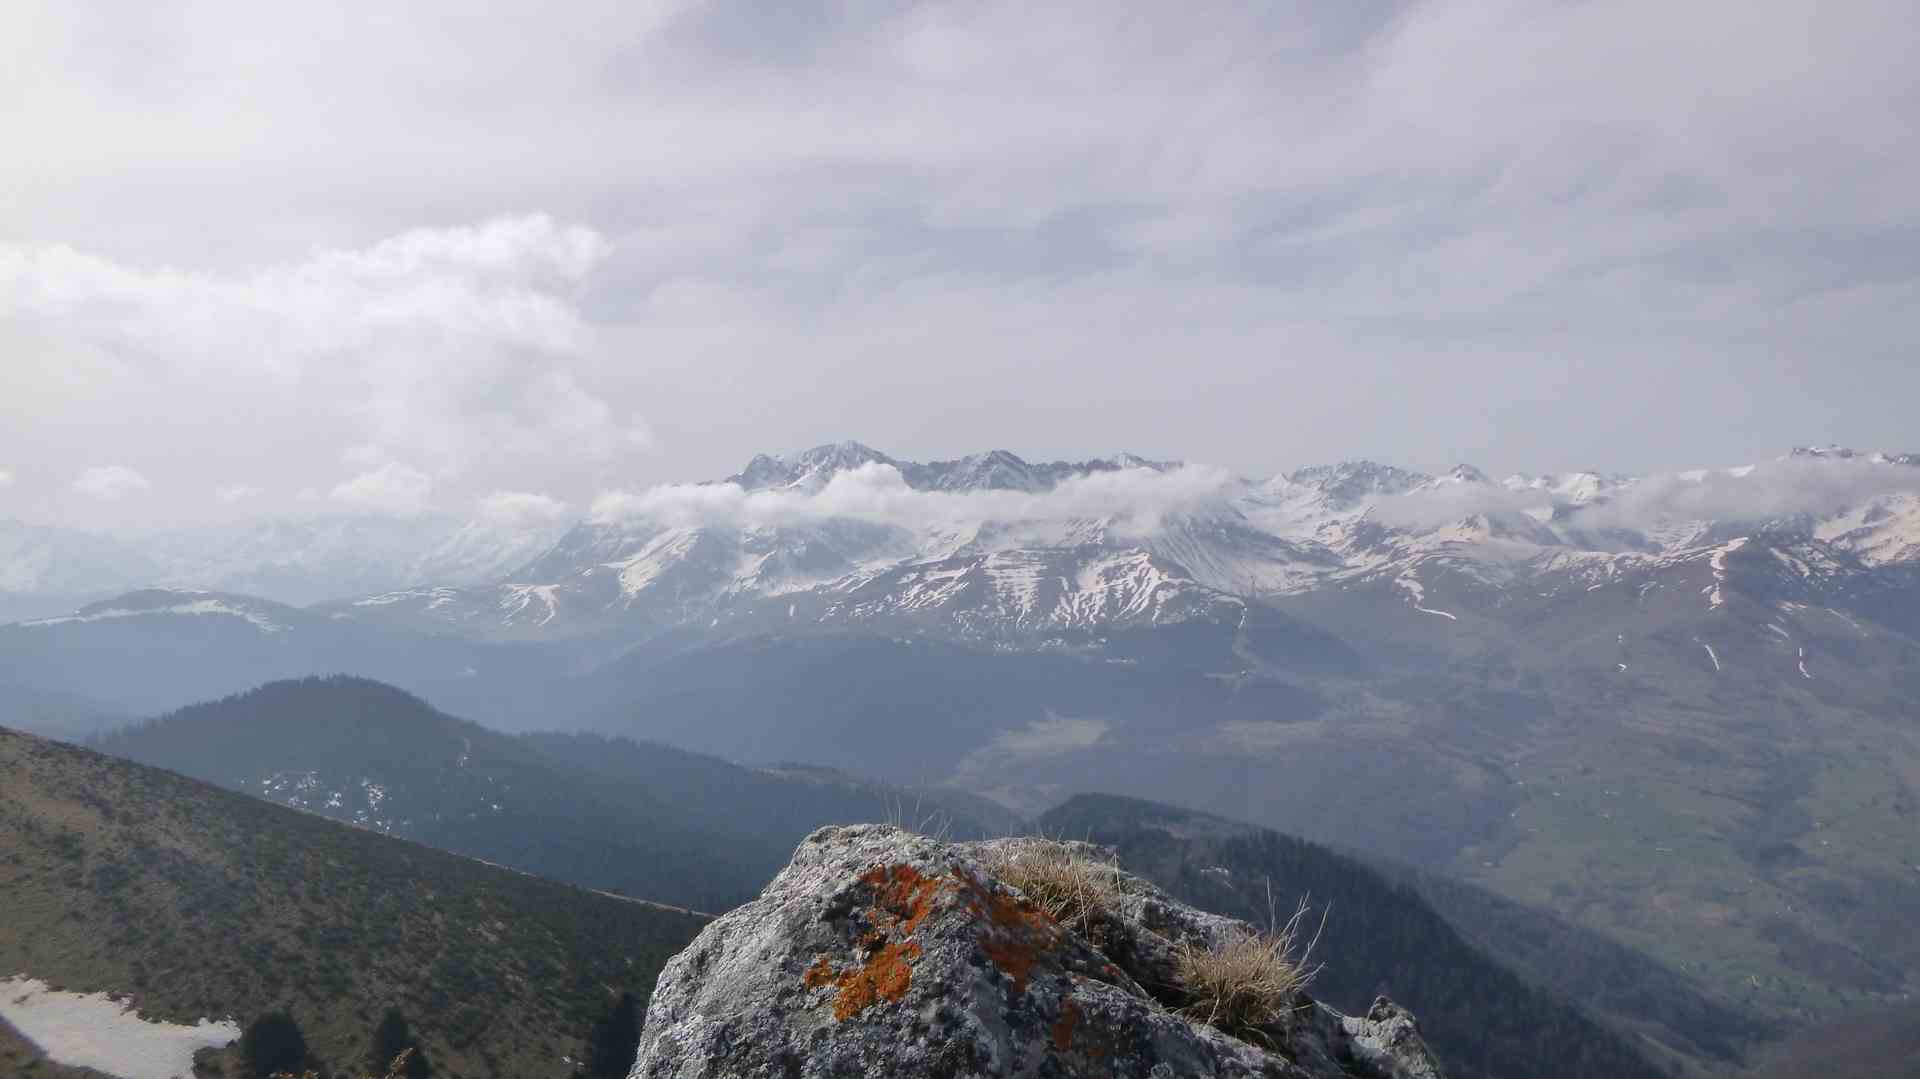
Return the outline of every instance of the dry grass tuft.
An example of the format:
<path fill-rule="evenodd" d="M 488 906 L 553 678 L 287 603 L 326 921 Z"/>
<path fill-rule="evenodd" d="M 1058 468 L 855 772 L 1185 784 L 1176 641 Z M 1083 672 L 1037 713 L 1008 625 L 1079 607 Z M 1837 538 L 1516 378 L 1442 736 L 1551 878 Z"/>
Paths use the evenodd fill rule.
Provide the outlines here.
<path fill-rule="evenodd" d="M 1020 890 L 1029 902 L 1055 920 L 1098 945 L 1101 925 L 1109 916 L 1116 900 L 1125 892 L 1124 878 L 1116 865 L 1088 856 L 1083 850 L 1061 842 L 1037 838 L 1011 841 L 996 849 L 988 862 L 988 870 L 999 880 Z"/>
<path fill-rule="evenodd" d="M 900 797 L 893 797 L 884 802 L 886 810 L 884 822 L 896 828 L 940 842 L 948 842 L 954 827 L 954 821 L 950 813 L 936 807 L 923 807 L 922 801 L 917 796 L 910 809 Z"/>
<path fill-rule="evenodd" d="M 1265 1029 L 1295 1007 L 1299 996 L 1321 969 L 1305 965 L 1319 938 L 1319 933 L 1301 949 L 1300 932 L 1309 908 L 1304 898 L 1288 922 L 1267 933 L 1245 935 L 1218 947 L 1203 948 L 1183 943 L 1179 956 L 1180 980 L 1188 1000 L 1179 1013 L 1245 1041 L 1270 1041 Z"/>

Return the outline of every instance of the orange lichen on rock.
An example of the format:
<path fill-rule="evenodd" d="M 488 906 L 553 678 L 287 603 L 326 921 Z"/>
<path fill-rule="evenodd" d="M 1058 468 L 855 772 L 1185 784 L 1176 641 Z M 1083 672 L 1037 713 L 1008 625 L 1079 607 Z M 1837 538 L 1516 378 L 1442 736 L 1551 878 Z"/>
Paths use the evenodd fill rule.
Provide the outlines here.
<path fill-rule="evenodd" d="M 933 912 L 943 878 L 923 874 L 910 865 L 879 866 L 861 875 L 860 881 L 872 890 L 872 901 L 860 915 L 868 927 L 858 937 L 857 946 L 867 959 L 836 974 L 824 955 L 802 977 L 809 990 L 831 984 L 836 989 L 833 1008 L 837 1020 L 852 1018 L 880 1001 L 895 1002 L 903 999 L 911 985 L 913 962 L 923 951 L 910 937 Z"/>
<path fill-rule="evenodd" d="M 1048 915 L 1013 893 L 993 891 L 974 883 L 974 901 L 971 905 L 987 922 L 982 934 L 982 948 L 996 966 L 1012 980 L 1015 994 L 1024 992 L 1033 968 L 1044 954 L 1060 944 L 1060 932 L 1056 922 Z"/>
<path fill-rule="evenodd" d="M 911 935 L 932 912 L 934 907 L 933 900 L 941 885 L 941 877 L 924 875 L 910 865 L 898 865 L 887 867 L 878 867 L 862 875 L 860 879 L 875 890 L 875 908 L 899 920 L 904 931 Z"/>
<path fill-rule="evenodd" d="M 808 969 L 803 976 L 803 984 L 810 989 L 818 988 L 831 982 L 834 976 L 830 963 L 825 955 L 820 955 L 813 966 Z"/>
<path fill-rule="evenodd" d="M 844 1020 L 859 1014 L 880 1001 L 897 1002 L 903 998 L 911 985 L 912 963 L 921 953 L 919 945 L 910 940 L 886 944 L 863 965 L 845 971 L 834 981 L 838 991 L 834 1003 L 835 1019 Z"/>

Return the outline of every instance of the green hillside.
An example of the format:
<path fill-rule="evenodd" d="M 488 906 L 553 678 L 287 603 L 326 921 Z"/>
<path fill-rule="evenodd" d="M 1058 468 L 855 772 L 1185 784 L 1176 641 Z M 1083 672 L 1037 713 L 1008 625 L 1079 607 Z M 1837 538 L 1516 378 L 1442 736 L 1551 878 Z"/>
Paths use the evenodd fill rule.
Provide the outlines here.
<path fill-rule="evenodd" d="M 825 769 L 755 769 L 654 743 L 579 734 L 506 735 L 441 712 L 414 695 L 369 679 L 335 676 L 276 682 L 215 701 L 190 706 L 98 738 L 93 748 L 321 815 L 563 881 L 706 911 L 720 911 L 745 901 L 785 865 L 796 843 L 818 826 L 890 819 L 941 828 L 960 839 L 1016 831 L 1020 822 L 1002 809 L 955 792 L 928 794 L 890 787 Z"/>
<path fill-rule="evenodd" d="M 374 1025 L 390 1005 L 406 1012 L 442 1076 L 563 1076 L 572 1072 L 561 1057 L 578 1055 L 592 1022 L 621 989 L 645 999 L 664 961 L 690 941 L 702 923 L 696 916 L 561 885 L 228 792 L 163 771 L 0 728 L 0 960 L 0 975 L 25 974 L 76 992 L 123 992 L 147 1017 L 187 1023 L 203 1016 L 248 1018 L 280 1006 L 292 1012 L 321 1058 L 334 1067 L 359 1063 Z"/>
<path fill-rule="evenodd" d="M 563 881 L 711 912 L 747 901 L 786 859 L 796 841 L 772 844 L 755 835 L 721 831 L 654 796 L 646 784 L 593 783 L 523 740 L 444 714 L 417 697 L 374 680 L 337 676 L 275 682 L 220 700 L 197 704 L 100 738 L 92 744 L 102 751 L 367 828 Z"/>

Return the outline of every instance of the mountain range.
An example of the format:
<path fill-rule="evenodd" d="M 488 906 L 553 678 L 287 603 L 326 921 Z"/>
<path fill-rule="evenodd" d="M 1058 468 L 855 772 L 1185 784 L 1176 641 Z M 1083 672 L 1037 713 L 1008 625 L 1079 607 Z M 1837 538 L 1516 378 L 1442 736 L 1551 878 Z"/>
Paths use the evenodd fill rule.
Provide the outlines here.
<path fill-rule="evenodd" d="M 1904 928 L 1920 917 L 1920 744 L 1912 704 L 1920 686 L 1920 463 L 1911 455 L 1804 449 L 1751 467 L 1636 477 L 1594 472 L 1491 478 L 1466 465 L 1436 476 L 1366 461 L 1307 468 L 1262 481 L 1132 456 L 1039 464 L 1000 451 L 923 465 L 848 442 L 750 462 L 732 477 L 605 498 L 539 552 L 487 582 L 425 582 L 300 607 L 233 591 L 144 590 L 0 628 L 0 691 L 59 706 L 39 717 L 154 715 L 279 679 L 346 672 L 391 682 L 441 710 L 505 731 L 578 731 L 655 741 L 757 767 L 793 761 L 981 797 L 1030 818 L 1082 791 L 1120 791 L 1277 829 L 1468 881 L 1659 960 L 1714 1003 L 1761 1023 L 1794 1022 L 1892 1003 L 1920 987 L 1920 951 Z"/>
<path fill-rule="evenodd" d="M 1754 529 L 1806 552 L 1809 573 L 1913 564 L 1920 551 L 1920 456 L 1803 448 L 1763 465 L 1647 476 L 1586 472 L 1510 476 L 1496 482 L 1468 464 L 1436 476 L 1363 460 L 1306 468 L 1256 481 L 1126 454 L 1077 462 L 1029 462 L 1003 450 L 929 463 L 901 460 L 851 441 L 782 456 L 758 455 L 727 479 L 669 489 L 681 499 L 605 497 L 592 515 L 571 525 L 550 516 L 276 519 L 133 536 L 96 535 L 0 521 L 0 590 L 13 610 L 152 587 L 241 593 L 299 606 L 328 601 L 350 616 L 484 638 L 538 639 L 782 616 L 812 626 L 900 624 L 924 632 L 1031 646 L 1075 640 L 1090 629 L 1227 615 L 1235 598 L 1265 598 L 1388 581 L 1413 611 L 1422 611 L 1423 572 L 1465 571 L 1492 588 L 1532 580 L 1579 587 L 1674 560 L 1702 561 Z M 733 514 L 719 511 L 726 492 L 746 496 Z M 888 502 L 884 495 L 952 496 Z"/>

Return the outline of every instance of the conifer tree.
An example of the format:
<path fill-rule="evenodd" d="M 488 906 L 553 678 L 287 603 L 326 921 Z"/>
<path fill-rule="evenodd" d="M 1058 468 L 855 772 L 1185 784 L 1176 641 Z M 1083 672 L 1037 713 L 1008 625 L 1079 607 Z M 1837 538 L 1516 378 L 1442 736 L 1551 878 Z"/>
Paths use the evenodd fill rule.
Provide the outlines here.
<path fill-rule="evenodd" d="M 296 1073 L 307 1064 L 308 1049 L 298 1024 L 286 1010 L 277 1010 L 258 1016 L 243 1032 L 240 1047 L 247 1074 L 257 1079 L 265 1079 L 278 1073 Z"/>
<path fill-rule="evenodd" d="M 636 1060 L 641 1031 L 637 1001 L 631 993 L 623 991 L 613 1003 L 609 1011 L 595 1022 L 589 1044 L 587 1073 L 588 1079 L 625 1079 Z"/>

